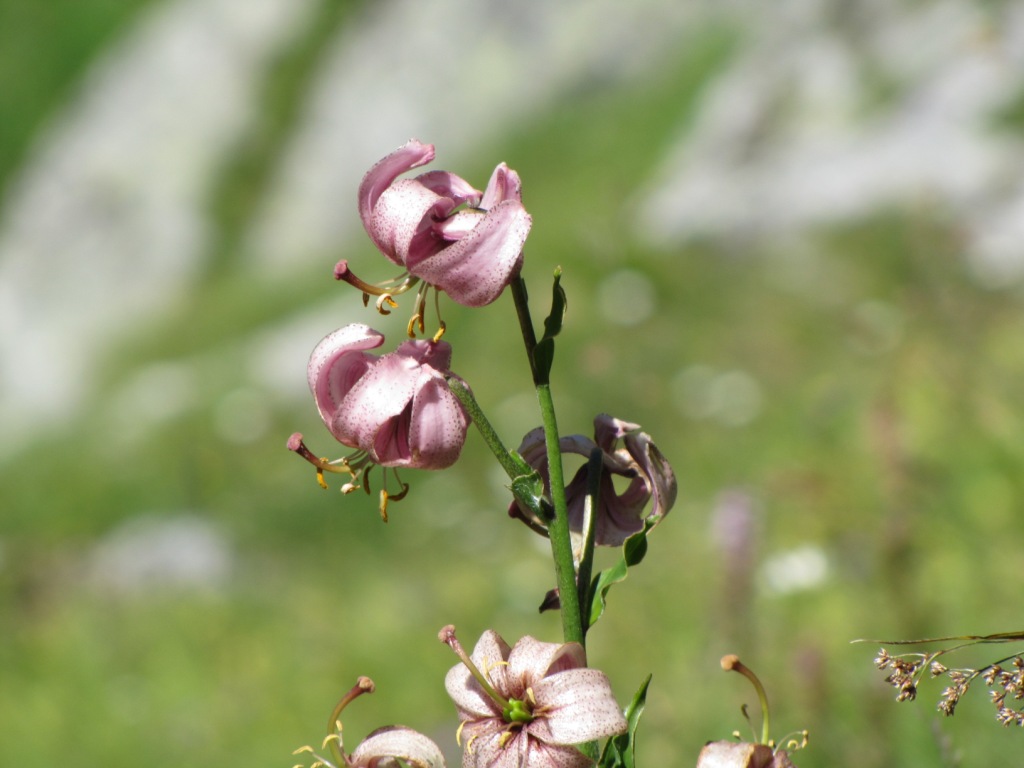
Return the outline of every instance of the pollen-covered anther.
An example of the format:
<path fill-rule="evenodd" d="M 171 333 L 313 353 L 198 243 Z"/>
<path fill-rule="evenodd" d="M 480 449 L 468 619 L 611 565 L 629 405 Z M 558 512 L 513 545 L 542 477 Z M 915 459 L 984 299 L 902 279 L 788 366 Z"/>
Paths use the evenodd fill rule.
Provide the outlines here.
<path fill-rule="evenodd" d="M 411 339 L 415 339 L 417 329 L 423 334 L 425 327 L 423 316 L 421 313 L 415 313 L 410 319 L 407 325 L 407 336 Z"/>
<path fill-rule="evenodd" d="M 397 302 L 393 299 L 391 294 L 383 293 L 378 298 L 375 303 L 377 311 L 382 315 L 388 315 L 391 313 L 391 309 L 397 308 L 398 306 Z"/>

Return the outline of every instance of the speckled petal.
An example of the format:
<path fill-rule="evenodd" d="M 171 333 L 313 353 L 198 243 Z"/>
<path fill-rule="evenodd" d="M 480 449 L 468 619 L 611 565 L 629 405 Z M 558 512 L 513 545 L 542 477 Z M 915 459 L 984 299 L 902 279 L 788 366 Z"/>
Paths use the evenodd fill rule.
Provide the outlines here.
<path fill-rule="evenodd" d="M 500 716 L 500 709 L 484 692 L 465 665 L 460 662 L 451 668 L 446 676 L 445 684 L 447 692 L 461 712 L 474 717 Z M 506 669 L 505 663 L 511 650 L 510 646 L 493 630 L 486 630 L 476 644 L 471 659 L 478 669 L 487 671 L 491 675 L 492 683 L 501 694 L 507 695 L 501 683 L 505 679 L 495 680 L 495 674 Z"/>
<path fill-rule="evenodd" d="M 417 731 L 403 726 L 390 726 L 376 730 L 357 746 L 351 757 L 353 768 L 374 768 L 393 765 L 393 758 L 399 758 L 415 768 L 445 768 L 445 760 L 440 748 L 430 739 Z"/>
<path fill-rule="evenodd" d="M 379 250 L 393 262 L 407 268 L 410 260 L 415 263 L 428 257 L 444 247 L 445 243 L 437 238 L 432 231 L 434 221 L 449 216 L 454 206 L 453 201 L 437 194 L 414 180 L 402 179 L 395 182 L 385 190 L 364 222 L 367 232 Z"/>
<path fill-rule="evenodd" d="M 447 387 L 444 378 L 452 350 L 447 343 L 418 340 L 404 342 L 397 350 L 378 359 L 351 388 L 342 407 L 335 414 L 332 432 L 348 436 L 359 449 L 368 451 L 373 460 L 382 466 L 406 466 L 415 468 L 438 469 L 449 466 L 458 458 L 468 426 L 468 418 L 462 406 Z"/>
<path fill-rule="evenodd" d="M 515 200 L 521 202 L 521 182 L 517 173 L 509 168 L 505 163 L 500 163 L 494 170 L 483 195 L 480 205 L 484 210 L 489 210 L 501 202 L 508 200 Z"/>
<path fill-rule="evenodd" d="M 472 742 L 464 741 L 463 768 L 585 768 L 592 765 L 591 761 L 573 746 L 545 743 L 529 737 L 525 731 L 521 731 L 502 745 L 501 741 L 503 729 L 491 726 L 470 731 L 469 727 L 463 731 L 463 737 L 476 735 Z"/>
<path fill-rule="evenodd" d="M 566 670 L 586 666 L 586 657 L 584 649 L 577 643 L 567 643 L 561 644 L 541 642 L 530 636 L 525 636 L 516 643 L 508 657 L 508 676 L 521 693 L 527 687 L 533 686 L 545 676 Z"/>
<path fill-rule="evenodd" d="M 319 342 L 312 352 L 307 371 L 308 382 L 321 416 L 336 438 L 347 445 L 354 446 L 352 442 L 347 442 L 333 429 L 332 425 L 344 399 L 377 358 L 364 351 L 378 347 L 384 342 L 384 336 L 368 326 L 361 324 L 350 324 L 331 333 Z"/>
<path fill-rule="evenodd" d="M 601 671 L 589 668 L 569 670 L 549 676 L 534 684 L 533 689 L 538 705 L 546 712 L 545 716 L 534 720 L 528 727 L 532 735 L 547 742 L 558 744 L 576 744 L 624 733 L 628 727 L 625 718 L 614 697 L 607 676 Z"/>
<path fill-rule="evenodd" d="M 443 375 L 432 369 L 416 390 L 413 400 L 409 436 L 409 444 L 412 456 L 412 465 L 425 469 L 444 469 L 455 463 L 459 457 L 468 427 L 469 419 L 464 407 L 451 391 Z"/>
<path fill-rule="evenodd" d="M 532 225 L 531 218 L 518 200 L 506 200 L 488 211 L 476 226 L 463 237 L 445 248 L 418 258 L 411 257 L 405 264 L 410 273 L 441 289 L 455 301 L 465 306 L 477 307 L 492 303 L 518 273 L 522 263 L 522 250 Z"/>
<path fill-rule="evenodd" d="M 369 221 L 373 210 L 383 193 L 402 173 L 429 163 L 434 159 L 435 154 L 434 145 L 420 143 L 417 139 L 412 139 L 378 162 L 364 175 L 358 191 L 359 211 L 365 226 Z"/>

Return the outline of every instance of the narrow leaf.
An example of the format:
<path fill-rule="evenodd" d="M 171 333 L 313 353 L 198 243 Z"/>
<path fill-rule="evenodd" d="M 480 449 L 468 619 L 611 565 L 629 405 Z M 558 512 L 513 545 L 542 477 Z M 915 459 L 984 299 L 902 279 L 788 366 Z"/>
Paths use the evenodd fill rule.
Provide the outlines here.
<path fill-rule="evenodd" d="M 645 707 L 647 692 L 652 676 L 648 675 L 634 696 L 625 712 L 628 728 L 627 732 L 611 738 L 606 744 L 599 763 L 602 768 L 635 768 L 635 734 Z"/>
<path fill-rule="evenodd" d="M 593 626 L 599 619 L 605 610 L 607 594 L 613 585 L 624 580 L 628 574 L 628 569 L 640 563 L 644 558 L 647 552 L 647 535 L 654 525 L 648 522 L 643 529 L 629 537 L 624 543 L 622 549 L 622 557 L 613 566 L 598 573 L 593 580 L 590 592 L 591 598 L 589 626 Z"/>

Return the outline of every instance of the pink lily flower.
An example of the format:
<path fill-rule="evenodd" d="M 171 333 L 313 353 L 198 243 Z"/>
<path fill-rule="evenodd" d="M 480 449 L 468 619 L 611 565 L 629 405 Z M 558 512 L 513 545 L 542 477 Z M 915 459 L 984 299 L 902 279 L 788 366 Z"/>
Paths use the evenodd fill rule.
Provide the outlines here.
<path fill-rule="evenodd" d="M 452 465 L 458 458 L 465 440 L 469 419 L 465 409 L 449 389 L 445 377 L 450 376 L 451 346 L 444 341 L 412 340 L 403 342 L 394 352 L 378 357 L 368 352 L 384 343 L 384 336 L 366 325 L 350 324 L 328 335 L 314 349 L 308 367 L 308 381 L 322 419 L 336 439 L 344 445 L 366 452 L 372 462 L 383 467 L 408 467 L 422 469 L 442 469 Z"/>
<path fill-rule="evenodd" d="M 359 210 L 366 231 L 381 252 L 411 275 L 447 293 L 456 303 L 476 307 L 492 303 L 518 273 L 522 263 L 522 250 L 533 222 L 521 202 L 520 177 L 503 163 L 496 167 L 483 194 L 457 175 L 444 171 L 431 171 L 412 178 L 398 179 L 401 174 L 434 160 L 434 147 L 412 139 L 372 167 L 359 186 Z"/>
<path fill-rule="evenodd" d="M 493 630 L 484 632 L 470 657 L 466 655 L 449 625 L 439 635 L 463 660 L 447 673 L 445 685 L 458 710 L 461 721 L 458 738 L 464 747 L 463 768 L 583 768 L 594 763 L 575 746 L 626 732 L 628 725 L 614 698 L 605 673 L 586 667 L 585 650 L 577 643 L 555 644 L 524 637 L 512 648 Z"/>
<path fill-rule="evenodd" d="M 596 545 L 619 546 L 631 535 L 643 529 L 645 522 L 657 523 L 669 512 L 675 501 L 677 493 L 677 482 L 672 468 L 648 435 L 637 425 L 601 413 L 594 420 L 594 440 L 579 434 L 560 437 L 560 447 L 563 454 L 577 454 L 587 458 L 594 448 L 600 448 L 603 455 L 599 504 L 593 516 Z M 587 493 L 587 468 L 584 463 L 565 488 L 571 529 L 578 534 L 582 531 L 584 520 L 584 504 Z M 548 464 L 543 428 L 538 428 L 525 435 L 518 452 L 528 464 L 539 471 L 548 487 Z M 621 493 L 617 493 L 613 481 L 613 476 L 628 478 L 629 484 Z M 509 512 L 519 517 L 529 514 L 514 501 Z"/>

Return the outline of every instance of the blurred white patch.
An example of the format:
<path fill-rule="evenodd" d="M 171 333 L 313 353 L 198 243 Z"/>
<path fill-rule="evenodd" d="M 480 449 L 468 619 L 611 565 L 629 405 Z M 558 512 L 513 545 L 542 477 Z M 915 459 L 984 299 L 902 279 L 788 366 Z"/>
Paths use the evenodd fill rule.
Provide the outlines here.
<path fill-rule="evenodd" d="M 247 388 L 232 390 L 222 397 L 216 404 L 213 416 L 214 427 L 218 435 L 227 442 L 238 444 L 246 444 L 254 442 L 265 436 L 271 423 L 271 407 L 267 394 L 258 390 Z"/>
<path fill-rule="evenodd" d="M 693 123 L 688 121 L 648 192 L 637 199 L 636 232 L 664 244 L 695 236 L 781 237 L 816 223 L 856 218 L 890 207 L 934 206 L 951 214 L 965 231 L 971 263 L 981 282 L 998 286 L 1024 277 L 1024 249 L 1020 245 L 1024 143 L 1011 132 L 993 130 L 993 117 L 1024 86 L 1024 6 L 1010 3 L 991 13 L 983 4 L 948 0 L 911 4 L 872 0 L 839 8 L 826 0 L 787 4 L 789 13 L 773 4 L 737 3 L 737 22 L 750 26 L 749 42 L 721 75 L 706 88 Z"/>
<path fill-rule="evenodd" d="M 603 316 L 609 324 L 624 326 L 634 326 L 647 320 L 655 311 L 656 303 L 654 287 L 648 276 L 636 270 L 624 269 L 613 272 L 601 281 L 597 289 L 597 297 L 598 305 Z"/>
<path fill-rule="evenodd" d="M 198 516 L 186 514 L 175 517 L 148 515 L 130 519 L 112 531 L 96 544 L 90 555 L 88 566 L 90 581 L 98 588 L 118 594 L 137 595 L 165 589 L 185 590 L 222 588 L 231 574 L 234 559 L 226 536 L 214 523 Z"/>
<path fill-rule="evenodd" d="M 681 414 L 695 420 L 709 419 L 730 427 L 739 427 L 747 425 L 759 415 L 763 401 L 760 385 L 751 375 L 741 370 L 719 371 L 707 365 L 694 365 L 681 370 L 670 383 L 674 405 Z"/>
<path fill-rule="evenodd" d="M 81 90 L 36 143 L 23 171 L 9 182 L 0 223 L 0 418 L 7 439 L 0 443 L 0 457 L 32 429 L 65 421 L 91 394 L 97 352 L 178 299 L 194 275 L 208 240 L 207 197 L 226 155 L 254 119 L 261 75 L 313 5 L 312 0 L 178 0 L 156 3 L 127 36 L 109 49 L 84 76 Z"/>
<path fill-rule="evenodd" d="M 801 547 L 772 555 L 765 560 L 760 569 L 761 580 L 767 592 L 774 595 L 781 595 L 813 589 L 822 585 L 828 577 L 829 569 L 828 558 L 822 549 L 814 545 L 806 545 Z"/>

